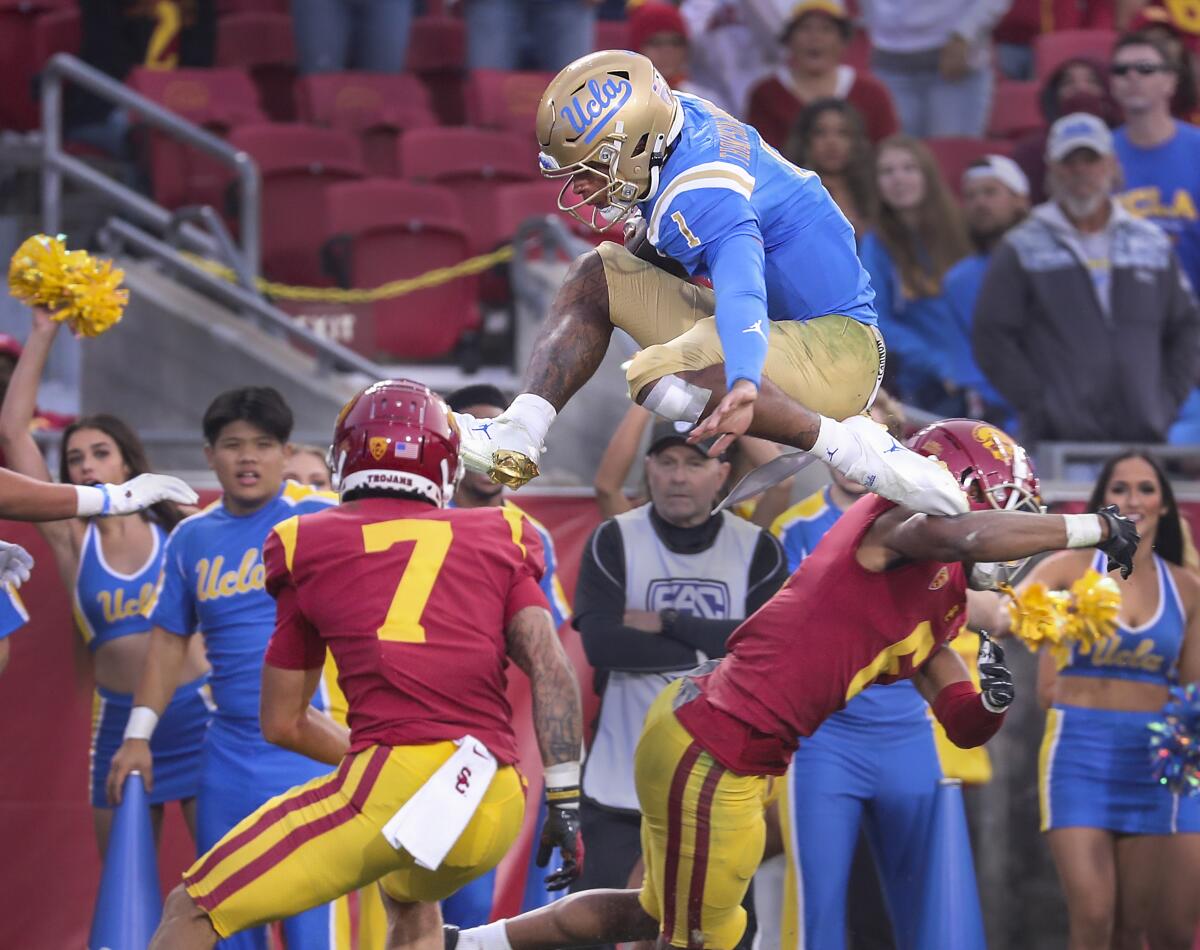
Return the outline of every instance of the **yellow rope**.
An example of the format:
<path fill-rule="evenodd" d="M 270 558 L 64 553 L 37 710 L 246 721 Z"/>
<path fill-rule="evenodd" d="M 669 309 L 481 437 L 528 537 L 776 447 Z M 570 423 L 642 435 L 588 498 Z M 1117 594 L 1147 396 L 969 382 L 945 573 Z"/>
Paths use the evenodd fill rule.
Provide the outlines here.
<path fill-rule="evenodd" d="M 435 269 L 414 277 L 394 280 L 374 288 L 323 288 L 291 285 L 258 278 L 255 285 L 261 292 L 273 298 L 296 301 L 342 303 L 368 303 L 401 296 L 440 285 L 462 277 L 481 273 L 498 264 L 513 259 L 513 245 L 506 245 L 490 253 L 469 258 L 455 265 Z M 207 272 L 231 282 L 235 280 L 235 271 L 216 262 L 193 255 L 188 255 L 194 264 Z"/>

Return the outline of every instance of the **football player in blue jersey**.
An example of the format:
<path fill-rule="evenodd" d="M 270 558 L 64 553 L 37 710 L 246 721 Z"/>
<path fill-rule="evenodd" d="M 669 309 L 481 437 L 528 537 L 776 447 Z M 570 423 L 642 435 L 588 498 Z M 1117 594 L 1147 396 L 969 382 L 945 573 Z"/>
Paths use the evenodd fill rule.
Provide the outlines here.
<path fill-rule="evenodd" d="M 157 588 L 144 612 L 151 627 L 150 642 L 122 743 L 110 766 L 106 791 L 113 804 L 119 804 L 126 775 L 137 769 L 153 793 L 157 766 L 151 741 L 174 688 L 194 633 L 201 633 L 212 670 L 210 684 L 216 709 L 203 741 L 197 802 L 197 848 L 202 853 L 217 843 L 231 828 L 272 796 L 325 773 L 326 765 L 267 742 L 258 723 L 263 657 L 275 623 L 275 604 L 266 590 L 262 549 L 273 526 L 294 515 L 318 511 L 337 503 L 337 497 L 282 478 L 294 416 L 280 394 L 272 388 L 250 386 L 223 392 L 208 406 L 203 421 L 206 456 L 222 487 L 222 498 L 176 525 L 167 539 Z M 338 937 L 333 905 L 324 905 L 283 921 L 287 947 L 303 950 L 332 950 Z M 222 943 L 223 950 L 267 950 L 266 927 L 241 932 Z M 312 703 L 326 709 L 324 688 Z"/>
<path fill-rule="evenodd" d="M 605 354 L 613 325 L 625 329 L 643 348 L 627 369 L 632 398 L 665 418 L 695 423 L 692 440 L 721 435 L 710 451 L 722 452 L 736 436 L 748 432 L 810 452 L 870 490 L 930 514 L 954 514 L 967 510 L 962 492 L 946 470 L 908 450 L 860 412 L 870 406 L 884 371 L 885 347 L 877 328 L 870 281 L 856 254 L 853 230 L 815 174 L 786 162 L 757 132 L 701 98 L 673 92 L 646 57 L 621 50 L 585 55 L 564 69 L 549 85 L 538 107 L 537 128 L 542 173 L 563 182 L 558 206 L 601 232 L 640 215 L 645 231 L 636 254 L 609 242 L 577 258 L 556 298 L 530 360 L 523 391 L 495 421 L 459 415 L 466 466 L 517 487 L 535 476 L 543 439 L 556 414 L 597 368 Z M 713 291 L 686 282 L 688 275 L 710 278 Z"/>

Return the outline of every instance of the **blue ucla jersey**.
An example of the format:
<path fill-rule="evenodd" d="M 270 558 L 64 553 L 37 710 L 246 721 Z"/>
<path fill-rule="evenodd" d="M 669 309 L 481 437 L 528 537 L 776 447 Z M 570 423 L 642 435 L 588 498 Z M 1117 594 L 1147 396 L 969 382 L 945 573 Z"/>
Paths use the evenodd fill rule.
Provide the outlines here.
<path fill-rule="evenodd" d="M 77 624 L 88 648 L 94 651 L 102 644 L 124 636 L 147 632 L 151 624 L 144 614 L 151 604 L 163 561 L 166 533 L 157 523 L 149 522 L 153 537 L 152 551 L 143 566 L 131 574 L 123 574 L 112 569 L 105 560 L 99 530 L 93 521 L 86 526 L 81 547 L 74 591 L 74 610 Z"/>
<path fill-rule="evenodd" d="M 1155 555 L 1155 562 L 1158 579 L 1158 605 L 1153 618 L 1133 629 L 1119 623 L 1114 634 L 1083 652 L 1072 644 L 1068 665 L 1060 670 L 1060 675 L 1104 677 L 1166 684 L 1173 681 L 1187 626 L 1187 617 L 1167 562 Z M 1106 556 L 1098 551 L 1091 567 L 1103 575 L 1106 571 Z"/>
<path fill-rule="evenodd" d="M 857 256 L 853 229 L 814 173 L 792 165 L 762 140 L 757 131 L 696 96 L 677 93 L 683 113 L 683 125 L 661 169 L 657 192 L 639 206 L 648 224 L 647 238 L 662 253 L 682 263 L 692 275 L 711 277 L 716 295 L 716 321 L 723 348 L 729 382 L 742 377 L 758 383 L 766 348 L 767 320 L 804 320 L 830 314 L 843 314 L 870 325 L 877 323 L 870 280 Z"/>
<path fill-rule="evenodd" d="M 1200 128 L 1175 120 L 1175 134 L 1167 143 L 1151 148 L 1141 148 L 1130 143 L 1125 127 L 1118 129 L 1114 136 L 1116 154 L 1123 171 L 1125 191 L 1119 196 L 1122 203 L 1133 215 L 1153 221 L 1169 234 L 1182 267 L 1194 287 L 1200 289 L 1200 140 Z"/>
<path fill-rule="evenodd" d="M 864 690 L 848 702 L 846 706 L 827 720 L 841 725 L 866 726 L 883 722 L 899 723 L 904 722 L 928 723 L 927 705 L 910 679 L 904 679 L 888 685 L 876 684 Z M 833 503 L 828 486 L 784 511 L 771 526 L 771 530 L 784 547 L 790 571 L 794 572 L 844 512 Z"/>
<path fill-rule="evenodd" d="M 0 590 L 0 639 L 4 639 L 28 622 L 29 615 L 16 589 L 9 585 L 4 585 Z"/>
<path fill-rule="evenodd" d="M 571 616 L 571 610 L 557 572 L 557 557 L 553 540 L 549 532 L 542 524 L 515 505 L 505 499 L 504 505 L 520 513 L 536 530 L 542 543 L 545 568 L 540 585 L 549 605 L 556 628 L 560 628 Z"/>
<path fill-rule="evenodd" d="M 179 523 L 167 540 L 162 574 L 149 616 L 151 623 L 182 637 L 201 631 L 212 670 L 210 683 L 218 717 L 258 721 L 262 659 L 275 624 L 275 601 L 266 591 L 262 548 L 272 527 L 293 515 L 312 513 L 337 503 L 337 496 L 288 481 L 273 500 L 247 516 L 234 515 L 219 501 Z"/>

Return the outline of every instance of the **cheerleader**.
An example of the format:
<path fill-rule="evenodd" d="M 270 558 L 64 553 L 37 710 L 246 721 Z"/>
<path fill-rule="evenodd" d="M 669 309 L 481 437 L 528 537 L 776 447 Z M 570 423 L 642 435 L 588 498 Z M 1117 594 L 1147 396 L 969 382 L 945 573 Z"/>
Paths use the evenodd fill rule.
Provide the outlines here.
<path fill-rule="evenodd" d="M 110 759 L 121 744 L 149 640 L 143 609 L 152 599 L 161 566 L 166 535 L 185 514 L 172 502 L 162 502 L 140 513 L 106 518 L 71 518 L 37 525 L 52 551 L 65 586 L 72 591 L 77 624 L 91 654 L 96 685 L 89 784 L 96 836 L 102 856 L 105 851 L 113 814 L 104 794 Z M 179 687 L 153 736 L 154 782 L 149 796 L 156 834 L 161 824 L 163 803 L 178 800 L 193 835 L 200 746 L 209 718 L 206 690 L 208 668 L 200 638 L 195 637 Z M 52 481 L 44 459 L 30 432 L 37 390 L 58 326 L 44 311 L 35 309 L 32 331 L 15 370 L 0 410 L 0 444 L 11 470 L 45 482 Z M 81 486 L 123 482 L 150 469 L 142 445 L 130 428 L 112 415 L 97 415 L 79 419 L 63 432 L 59 481 Z"/>
<path fill-rule="evenodd" d="M 1139 451 L 1111 457 L 1100 474 L 1086 510 L 1114 504 L 1136 524 L 1142 538 L 1130 577 L 1110 574 L 1122 590 L 1116 634 L 1085 652 L 1074 647 L 1061 670 L 1047 651 L 1040 658 L 1038 694 L 1048 713 L 1039 760 L 1040 818 L 1067 900 L 1071 950 L 1117 947 L 1141 948 L 1147 936 L 1152 948 L 1190 948 L 1200 915 L 1200 833 L 1200 808 L 1195 800 L 1184 802 L 1154 781 L 1150 773 L 1147 723 L 1158 717 L 1172 683 L 1200 680 L 1200 582 L 1184 565 L 1186 544 L 1181 516 L 1170 484 L 1159 463 Z M 1092 550 L 1070 550 L 1049 556 L 1032 571 L 1025 584 L 1040 583 L 1053 590 L 1067 589 L 1089 569 L 1106 572 L 1105 557 Z"/>

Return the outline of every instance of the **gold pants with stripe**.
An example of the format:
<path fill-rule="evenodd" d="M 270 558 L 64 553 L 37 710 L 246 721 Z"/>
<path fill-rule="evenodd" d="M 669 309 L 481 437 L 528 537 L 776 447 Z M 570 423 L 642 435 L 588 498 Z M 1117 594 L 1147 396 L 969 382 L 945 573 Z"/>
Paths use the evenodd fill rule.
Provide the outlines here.
<path fill-rule="evenodd" d="M 634 399 L 646 385 L 666 375 L 723 363 L 724 357 L 715 322 L 715 296 L 711 290 L 683 281 L 634 256 L 619 245 L 605 242 L 598 249 L 605 270 L 611 322 L 629 333 L 642 348 L 626 370 L 630 393 Z M 844 315 L 829 315 L 803 321 L 791 320 L 769 321 L 768 348 L 763 374 L 792 399 L 810 409 L 841 421 L 870 407 L 882 378 L 887 354 L 879 331 Z"/>
<path fill-rule="evenodd" d="M 639 901 L 646 912 L 659 921 L 664 938 L 674 947 L 733 950 L 746 928 L 746 914 L 741 905 L 763 853 L 765 834 L 764 807 L 768 784 L 763 776 L 741 776 L 728 771 L 699 747 L 673 714 L 673 701 L 684 680 L 677 680 L 666 688 L 649 710 L 635 755 L 635 781 L 642 814 L 641 835 L 645 873 Z"/>
<path fill-rule="evenodd" d="M 400 902 L 438 901 L 497 865 L 518 835 L 524 815 L 524 788 L 519 774 L 510 765 L 499 769 L 470 822 L 437 871 L 420 868 L 406 851 L 393 849 L 380 832 L 383 826 L 456 750 L 452 742 L 402 747 L 373 746 L 345 758 L 336 771 L 271 799 L 235 827 L 183 875 L 187 892 L 208 916 L 220 937 L 296 914 L 377 881 L 389 896 Z"/>

